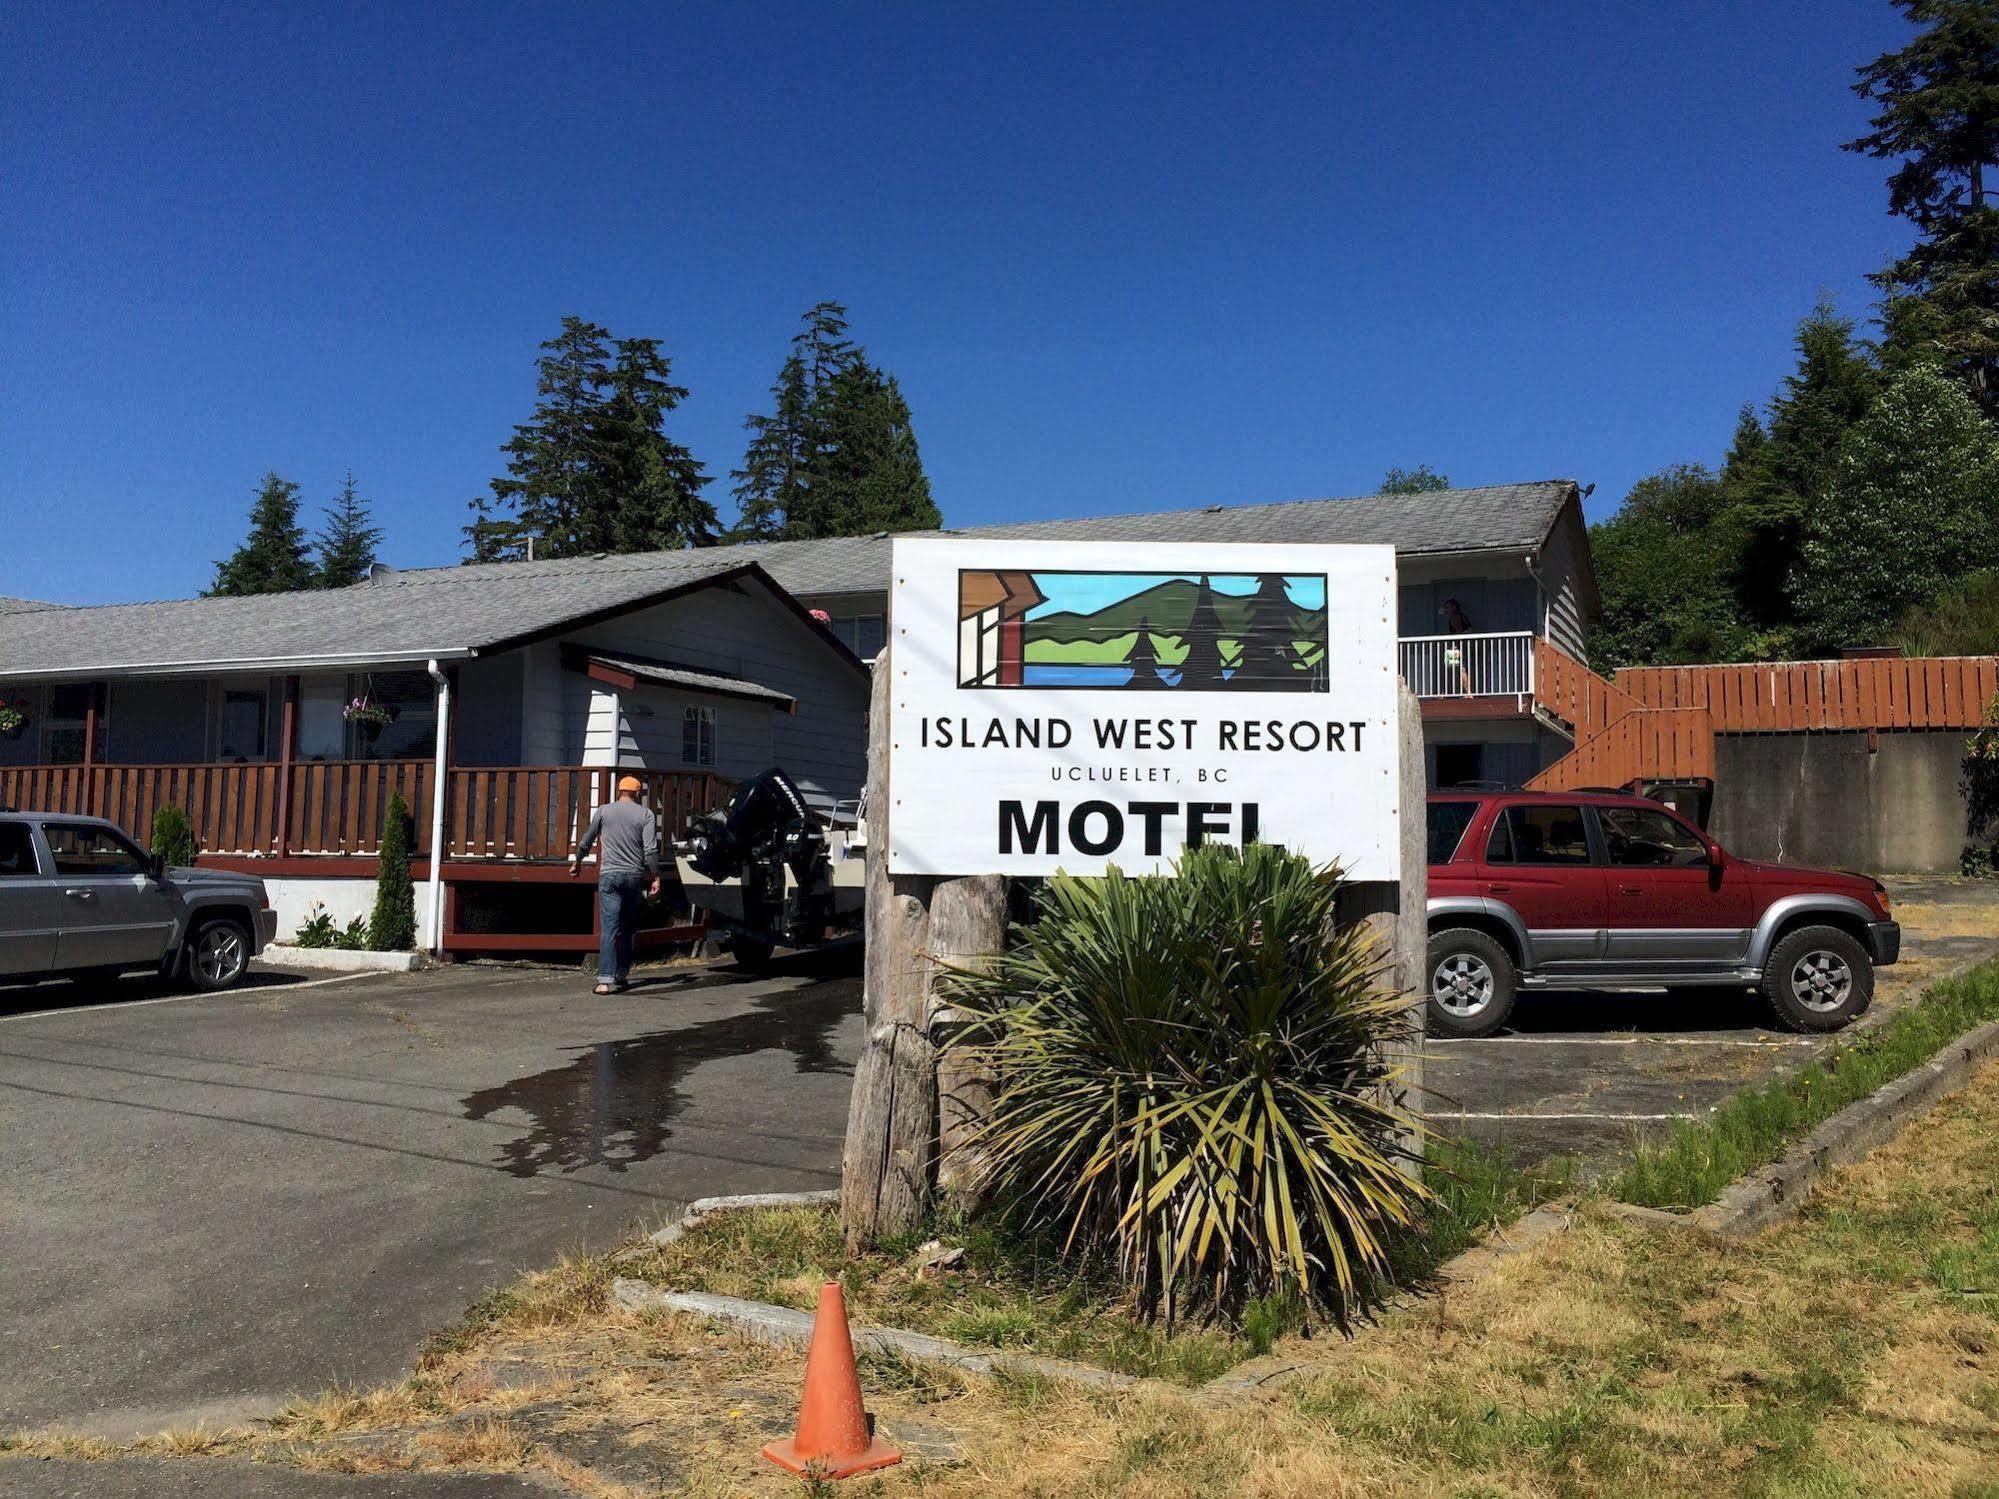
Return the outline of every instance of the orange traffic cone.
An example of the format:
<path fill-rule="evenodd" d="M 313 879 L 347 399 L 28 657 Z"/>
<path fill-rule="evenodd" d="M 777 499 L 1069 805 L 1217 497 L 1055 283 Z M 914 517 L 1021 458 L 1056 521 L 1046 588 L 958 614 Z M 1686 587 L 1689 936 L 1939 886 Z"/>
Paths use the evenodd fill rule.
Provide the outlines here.
<path fill-rule="evenodd" d="M 840 1479 L 901 1462 L 901 1452 L 873 1436 L 871 1418 L 865 1412 L 841 1285 L 830 1281 L 822 1286 L 809 1354 L 800 1415 L 795 1437 L 765 1445 L 763 1455 L 788 1471 L 828 1479 Z"/>

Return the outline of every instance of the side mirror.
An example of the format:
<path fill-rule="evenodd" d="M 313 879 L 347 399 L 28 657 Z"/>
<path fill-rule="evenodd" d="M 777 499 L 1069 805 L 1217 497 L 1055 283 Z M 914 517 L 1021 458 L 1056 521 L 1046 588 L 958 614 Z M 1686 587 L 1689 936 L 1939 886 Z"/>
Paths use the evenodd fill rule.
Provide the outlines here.
<path fill-rule="evenodd" d="M 1728 856 L 1722 846 L 1715 842 L 1709 841 L 1706 846 L 1710 867 L 1717 872 L 1723 869 L 1728 861 Z"/>
<path fill-rule="evenodd" d="M 155 881 L 163 879 L 166 865 L 164 856 L 156 853 L 148 856 L 148 872 Z"/>

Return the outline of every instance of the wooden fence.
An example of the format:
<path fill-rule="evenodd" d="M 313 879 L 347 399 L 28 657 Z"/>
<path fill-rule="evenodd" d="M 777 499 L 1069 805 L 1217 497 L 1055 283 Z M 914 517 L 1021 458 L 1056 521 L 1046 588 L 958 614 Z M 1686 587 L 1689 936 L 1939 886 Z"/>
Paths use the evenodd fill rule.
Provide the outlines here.
<path fill-rule="evenodd" d="M 1624 688 L 1605 679 L 1546 640 L 1537 638 L 1534 644 L 1534 696 L 1537 704 L 1572 726 L 1578 744 L 1602 731 L 1625 714 L 1645 705 Z"/>
<path fill-rule="evenodd" d="M 1712 717 L 1705 709 L 1638 709 L 1628 712 L 1600 732 L 1579 742 L 1573 750 L 1526 783 L 1530 790 L 1558 791 L 1589 787 L 1615 789 L 1636 778 L 1661 779 L 1714 776 L 1715 749 Z"/>
<path fill-rule="evenodd" d="M 161 805 L 179 805 L 189 816 L 198 848 L 204 853 L 272 856 L 375 855 L 390 799 L 400 791 L 411 812 L 414 854 L 429 855 L 434 769 L 430 761 L 301 762 L 287 769 L 275 764 L 0 767 L 0 807 L 103 816 L 146 843 L 154 813 Z M 446 772 L 445 856 L 450 859 L 558 860 L 566 857 L 596 808 L 613 797 L 616 777 L 633 773 L 647 784 L 647 803 L 659 812 L 664 837 L 680 836 L 693 817 L 726 801 L 734 783 L 708 772 L 621 771 L 606 767 L 451 768 Z"/>
<path fill-rule="evenodd" d="M 1648 708 L 1697 708 L 1710 712 L 1715 732 L 1790 732 L 1820 730 L 1954 729 L 1975 728 L 1999 691 L 1999 657 L 1890 658 L 1636 668 L 1617 671 L 1615 684 Z"/>

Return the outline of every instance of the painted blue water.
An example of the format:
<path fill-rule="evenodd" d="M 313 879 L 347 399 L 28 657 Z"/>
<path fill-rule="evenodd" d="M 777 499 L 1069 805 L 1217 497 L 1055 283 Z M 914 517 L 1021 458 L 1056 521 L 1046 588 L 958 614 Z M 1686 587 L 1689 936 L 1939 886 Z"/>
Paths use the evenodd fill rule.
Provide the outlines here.
<path fill-rule="evenodd" d="M 1127 665 L 1067 664 L 1030 664 L 1023 667 L 1023 686 L 1061 687 L 1072 686 L 1107 688 L 1123 687 L 1131 682 L 1134 669 Z M 1173 685 L 1178 683 L 1178 672 L 1169 669 L 1161 677 L 1162 684 Z"/>

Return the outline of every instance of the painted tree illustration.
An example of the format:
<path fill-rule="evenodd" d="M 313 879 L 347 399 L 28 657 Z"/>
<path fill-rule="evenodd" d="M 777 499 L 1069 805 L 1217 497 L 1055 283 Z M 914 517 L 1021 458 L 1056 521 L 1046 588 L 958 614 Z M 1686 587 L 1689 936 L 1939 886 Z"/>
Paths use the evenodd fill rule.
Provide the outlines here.
<path fill-rule="evenodd" d="M 1180 668 L 1179 687 L 1197 690 L 1216 690 L 1225 685 L 1220 645 L 1222 628 L 1209 577 L 1203 574 L 1190 618 L 1182 637 L 1188 650 Z"/>
<path fill-rule="evenodd" d="M 1260 575 L 1257 592 L 1251 597 L 1239 636 L 1241 659 L 1229 685 L 1249 689 L 1291 686 L 1301 665 L 1294 648 L 1298 612 L 1288 595 L 1282 575 Z"/>
<path fill-rule="evenodd" d="M 1148 620 L 1141 617 L 1137 627 L 1137 635 L 1124 663 L 1132 668 L 1131 687 L 1143 690 L 1161 688 L 1167 685 L 1159 673 L 1160 661 L 1150 633 Z"/>

